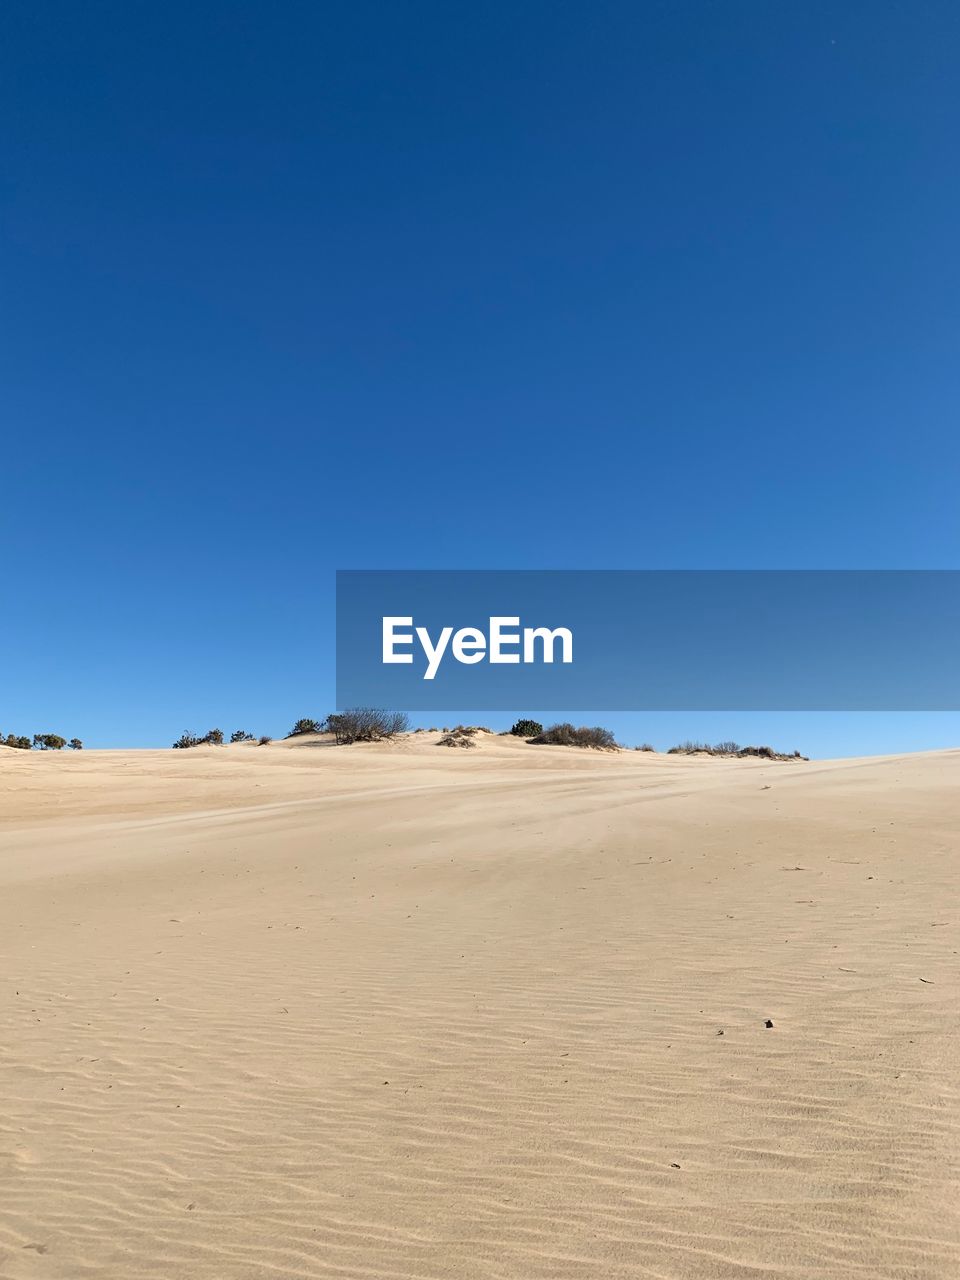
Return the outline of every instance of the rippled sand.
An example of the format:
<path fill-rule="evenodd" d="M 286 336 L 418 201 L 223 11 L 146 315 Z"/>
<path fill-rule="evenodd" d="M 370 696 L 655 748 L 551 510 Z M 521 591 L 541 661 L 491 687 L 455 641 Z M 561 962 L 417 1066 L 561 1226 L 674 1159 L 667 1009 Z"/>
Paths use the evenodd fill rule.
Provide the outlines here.
<path fill-rule="evenodd" d="M 261 1280 L 286 1277 L 539 1280 L 633 1277 L 953 1280 L 960 1272 L 957 1202 L 957 955 L 960 753 L 794 764 L 582 752 L 487 738 L 476 751 L 445 751 L 423 734 L 390 746 L 335 748 L 318 741 L 173 752 L 0 753 L 0 1277 Z"/>

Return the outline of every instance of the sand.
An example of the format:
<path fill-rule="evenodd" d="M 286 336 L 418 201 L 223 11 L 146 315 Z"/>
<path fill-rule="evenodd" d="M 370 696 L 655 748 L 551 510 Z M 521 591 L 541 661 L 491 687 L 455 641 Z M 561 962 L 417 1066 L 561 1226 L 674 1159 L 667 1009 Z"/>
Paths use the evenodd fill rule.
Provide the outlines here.
<path fill-rule="evenodd" d="M 670 758 L 638 753 L 600 754 L 485 737 L 477 751 L 445 751 L 423 734 L 389 745 L 337 748 L 318 740 L 185 751 L 0 753 L 0 1277 L 277 1280 L 282 1277 L 555 1280 L 584 1277 L 945 1279 L 960 1275 L 957 1187 L 957 876 L 960 752 L 808 763 Z"/>

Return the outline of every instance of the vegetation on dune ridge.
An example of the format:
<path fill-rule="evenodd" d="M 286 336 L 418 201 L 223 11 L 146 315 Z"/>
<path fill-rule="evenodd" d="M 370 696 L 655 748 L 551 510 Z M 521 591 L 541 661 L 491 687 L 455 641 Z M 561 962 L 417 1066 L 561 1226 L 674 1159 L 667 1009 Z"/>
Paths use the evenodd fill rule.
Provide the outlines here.
<path fill-rule="evenodd" d="M 66 747 L 75 750 L 83 749 L 83 741 L 76 737 L 68 739 L 58 734 L 48 733 L 34 733 L 32 737 L 10 733 L 4 736 L 0 733 L 0 744 L 12 748 L 22 750 L 30 750 L 34 748 L 41 750 L 60 750 Z"/>
<path fill-rule="evenodd" d="M 619 750 L 613 731 L 600 726 L 591 727 L 585 726 L 576 727 L 568 722 L 556 724 L 528 740 L 534 744 L 570 746 L 603 750 Z"/>
<path fill-rule="evenodd" d="M 389 711 L 381 708 L 357 707 L 327 716 L 325 724 L 326 732 L 333 732 L 337 745 L 346 745 L 356 742 L 373 742 L 393 738 L 409 730 L 409 720 L 406 713 Z"/>
<path fill-rule="evenodd" d="M 448 731 L 444 729 L 444 734 L 437 745 L 448 747 L 472 748 L 477 746 L 476 735 L 481 733 L 493 735 L 491 730 L 485 726 L 468 726 L 460 724 Z"/>
<path fill-rule="evenodd" d="M 338 713 L 331 713 L 323 721 L 308 717 L 297 719 L 287 738 L 310 734 L 332 733 L 338 745 L 348 745 L 355 742 L 370 742 L 393 738 L 409 730 L 409 720 L 406 713 L 371 707 L 353 707 Z"/>
<path fill-rule="evenodd" d="M 508 732 L 510 735 L 525 738 L 531 738 L 535 737 L 543 732 L 543 724 L 531 719 L 522 718 L 517 720 Z"/>
<path fill-rule="evenodd" d="M 407 713 L 372 707 L 352 707 L 321 719 L 306 717 L 296 720 L 286 738 L 317 734 L 332 734 L 337 745 L 368 742 L 388 741 L 404 734 L 442 733 L 438 744 L 447 747 L 476 747 L 476 734 L 495 732 L 485 726 L 459 724 L 452 728 L 410 728 Z M 610 751 L 622 749 L 613 732 L 602 726 L 576 726 L 568 722 L 554 724 L 545 729 L 537 720 L 521 717 L 507 730 L 500 731 L 500 736 L 516 736 L 533 745 L 558 745 Z M 687 740 L 668 749 L 667 755 L 704 755 L 727 758 L 759 758 L 773 760 L 808 760 L 799 751 L 781 753 L 768 746 L 742 746 L 731 739 L 715 743 Z M 221 745 L 225 739 L 221 729 L 210 729 L 203 737 L 186 730 L 173 746 L 181 749 L 201 745 Z M 56 735 L 35 735 L 32 745 L 29 739 L 9 735 L 5 745 L 57 749 L 68 744 Z M 253 741 L 265 746 L 273 740 L 269 735 L 256 736 L 239 728 L 230 735 L 231 744 Z M 656 753 L 656 749 L 649 741 L 633 747 L 635 751 Z M 69 741 L 71 747 L 83 747 L 79 739 Z"/>
<path fill-rule="evenodd" d="M 446 733 L 441 737 L 437 745 L 453 748 L 474 748 L 478 745 L 475 740 L 475 730 L 464 726 L 457 726 L 452 730 Z"/>
<path fill-rule="evenodd" d="M 776 760 L 808 760 L 797 750 L 791 753 L 781 753 L 768 746 L 742 746 L 732 741 L 726 741 L 711 745 L 703 742 L 685 741 L 669 749 L 667 754 L 678 755 L 704 754 L 715 757 L 738 758 L 757 757 Z"/>
<path fill-rule="evenodd" d="M 214 745 L 223 745 L 224 735 L 222 730 L 215 728 L 209 730 L 206 735 L 198 736 L 187 729 L 177 741 L 172 744 L 174 749 L 185 749 L 205 744 Z"/>
<path fill-rule="evenodd" d="M 310 718 L 302 718 L 297 720 L 287 737 L 291 737 L 303 735 L 320 733 L 324 731 L 323 722 Z"/>
<path fill-rule="evenodd" d="M 407 713 L 371 707 L 354 707 L 339 713 L 332 713 L 322 720 L 304 717 L 296 721 L 287 738 L 310 734 L 331 734 L 338 745 L 390 740 L 406 733 L 443 733 L 438 746 L 475 747 L 477 733 L 495 734 L 489 727 L 457 725 L 453 728 L 419 727 L 411 732 Z M 612 731 L 600 726 L 577 726 L 564 722 L 545 728 L 537 721 L 523 717 L 516 720 L 510 729 L 500 731 L 500 736 L 516 736 L 533 745 L 559 745 L 606 750 L 621 750 Z M 670 755 L 703 755 L 722 758 L 757 758 L 782 761 L 809 760 L 798 751 L 780 752 L 767 745 L 743 746 L 732 740 L 711 743 L 686 739 L 665 752 Z M 22 750 L 82 750 L 84 745 L 79 737 L 66 738 L 55 733 L 37 733 L 32 736 L 0 733 L 0 746 Z M 223 745 L 225 733 L 217 727 L 200 736 L 187 729 L 172 746 L 175 750 L 203 745 Z M 273 741 L 273 737 L 236 729 L 229 735 L 230 744 L 249 742 L 267 745 Z M 648 742 L 633 747 L 635 751 L 656 753 L 656 748 Z"/>

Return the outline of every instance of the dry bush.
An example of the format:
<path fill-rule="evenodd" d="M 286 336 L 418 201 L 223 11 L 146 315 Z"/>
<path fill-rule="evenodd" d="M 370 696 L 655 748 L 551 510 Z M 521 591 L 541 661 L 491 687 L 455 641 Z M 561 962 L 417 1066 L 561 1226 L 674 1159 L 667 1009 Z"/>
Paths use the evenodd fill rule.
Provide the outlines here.
<path fill-rule="evenodd" d="M 471 748 L 476 748 L 477 744 L 474 738 L 471 734 L 455 730 L 448 733 L 442 737 L 437 745 L 448 747 Z"/>
<path fill-rule="evenodd" d="M 635 747 L 636 751 L 656 753 L 656 748 L 651 744 L 645 743 Z"/>
<path fill-rule="evenodd" d="M 604 750 L 618 749 L 613 732 L 600 726 L 592 727 L 582 726 L 576 727 L 569 723 L 555 724 L 529 740 L 535 744 L 572 746 Z"/>
<path fill-rule="evenodd" d="M 327 730 L 334 733 L 338 745 L 346 745 L 356 742 L 373 742 L 392 738 L 407 731 L 409 723 L 406 713 L 389 711 L 379 708 L 358 707 L 348 709 L 340 713 L 330 715 L 326 722 Z"/>

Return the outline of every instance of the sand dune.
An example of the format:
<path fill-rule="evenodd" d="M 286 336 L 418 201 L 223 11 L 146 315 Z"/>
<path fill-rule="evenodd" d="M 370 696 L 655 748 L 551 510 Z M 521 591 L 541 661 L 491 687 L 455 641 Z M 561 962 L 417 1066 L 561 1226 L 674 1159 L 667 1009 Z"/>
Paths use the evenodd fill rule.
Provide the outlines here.
<path fill-rule="evenodd" d="M 929 1280 L 960 1276 L 957 1194 L 957 873 L 960 752 L 837 762 L 779 763 L 582 752 L 487 738 L 476 752 L 445 751 L 421 734 L 395 744 L 337 749 L 319 741 L 190 750 L 0 754 L 0 1277 L 252 1280 L 288 1277 L 539 1280 L 599 1277 Z"/>

